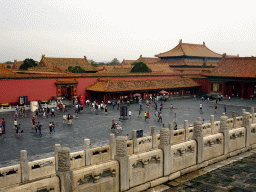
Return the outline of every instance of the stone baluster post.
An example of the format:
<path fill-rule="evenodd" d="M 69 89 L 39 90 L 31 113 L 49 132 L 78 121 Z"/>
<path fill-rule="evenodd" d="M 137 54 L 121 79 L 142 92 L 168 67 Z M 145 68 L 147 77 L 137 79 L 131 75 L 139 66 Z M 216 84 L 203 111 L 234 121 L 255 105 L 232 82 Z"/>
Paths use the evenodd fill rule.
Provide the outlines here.
<path fill-rule="evenodd" d="M 202 123 L 199 121 L 195 121 L 194 126 L 194 128 L 193 139 L 196 140 L 197 144 L 197 164 L 201 163 L 203 160 L 203 141 L 202 130 L 203 132 Z"/>
<path fill-rule="evenodd" d="M 236 128 L 236 111 L 234 111 L 232 112 L 233 124 L 233 128 Z"/>
<path fill-rule="evenodd" d="M 184 124 L 185 136 L 185 141 L 188 141 L 189 139 L 189 129 L 188 120 L 184 120 Z"/>
<path fill-rule="evenodd" d="M 129 189 L 129 158 L 127 154 L 127 140 L 125 136 L 118 136 L 116 140 L 116 150 L 115 161 L 116 159 L 119 163 L 119 171 L 120 169 L 119 176 L 119 183 L 120 191 L 124 191 Z"/>
<path fill-rule="evenodd" d="M 113 160 L 115 155 L 116 155 L 116 144 L 115 135 L 114 134 L 110 134 L 110 159 Z"/>
<path fill-rule="evenodd" d="M 169 140 L 169 144 L 172 145 L 173 143 L 173 139 L 174 135 L 173 130 L 174 132 L 173 125 L 172 123 L 169 123 L 168 127 L 169 125 L 169 135 L 170 133 Z"/>
<path fill-rule="evenodd" d="M 133 153 L 136 154 L 138 153 L 138 146 L 137 135 L 137 131 L 136 130 L 132 130 L 132 134 L 133 146 Z"/>
<path fill-rule="evenodd" d="M 55 171 L 59 170 L 58 169 L 58 150 L 61 149 L 61 145 L 59 144 L 55 144 L 55 156 L 54 154 L 55 158 Z"/>
<path fill-rule="evenodd" d="M 245 112 L 243 116 L 243 125 L 246 129 L 246 141 L 245 143 L 246 147 L 250 146 L 250 139 L 251 129 L 250 118 L 250 114 L 249 112 Z"/>
<path fill-rule="evenodd" d="M 215 132 L 215 128 L 214 119 L 214 115 L 210 115 L 211 131 L 212 136 Z"/>
<path fill-rule="evenodd" d="M 246 110 L 245 109 L 242 109 L 242 115 L 243 119 L 245 114 L 246 112 Z M 242 119 L 242 125 L 240 126 L 245 127 L 244 123 L 243 125 L 244 121 Z"/>
<path fill-rule="evenodd" d="M 167 128 L 162 128 L 160 131 L 160 143 L 159 148 L 163 150 L 163 156 L 164 172 L 164 176 L 166 176 L 170 174 L 171 172 L 173 161 L 171 150 L 170 139 L 170 130 Z"/>
<path fill-rule="evenodd" d="M 27 151 L 25 150 L 21 150 L 20 153 L 20 159 L 21 175 L 21 182 L 24 183 L 28 182 L 29 180 L 29 170 L 27 158 Z"/>
<path fill-rule="evenodd" d="M 152 142 L 152 149 L 157 149 L 157 140 L 155 130 L 155 126 L 153 126 L 152 128 L 151 126 L 151 130 Z"/>
<path fill-rule="evenodd" d="M 73 190 L 72 183 L 73 183 L 72 172 L 70 169 L 70 149 L 68 148 L 62 148 L 58 150 L 58 169 L 56 173 L 60 180 L 60 186 L 61 192 L 70 192 Z"/>
<path fill-rule="evenodd" d="M 200 117 L 198 117 L 198 121 L 202 122 L 202 118 Z"/>
<path fill-rule="evenodd" d="M 224 155 L 228 153 L 229 147 L 229 131 L 227 125 L 227 121 L 228 117 L 226 116 L 221 116 L 220 119 L 220 128 L 219 132 L 222 133 L 223 133 L 223 139 L 224 139 L 223 143 Z"/>
<path fill-rule="evenodd" d="M 224 113 L 223 111 L 222 116 L 226 116 L 225 111 Z"/>
<path fill-rule="evenodd" d="M 85 158 L 85 166 L 91 165 L 91 156 L 90 143 L 90 139 L 84 139 L 84 144 Z"/>
<path fill-rule="evenodd" d="M 255 123 L 255 116 L 254 111 L 254 107 L 251 107 L 252 121 L 252 123 Z"/>

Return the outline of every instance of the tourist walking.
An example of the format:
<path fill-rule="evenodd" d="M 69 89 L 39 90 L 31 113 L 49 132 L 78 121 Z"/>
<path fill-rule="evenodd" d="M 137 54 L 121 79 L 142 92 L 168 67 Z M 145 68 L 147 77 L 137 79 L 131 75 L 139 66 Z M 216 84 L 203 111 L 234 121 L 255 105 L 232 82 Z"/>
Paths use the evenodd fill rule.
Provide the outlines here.
<path fill-rule="evenodd" d="M 50 121 L 49 126 L 49 134 L 53 133 L 52 132 L 52 123 Z"/>
<path fill-rule="evenodd" d="M 161 112 L 159 112 L 158 117 L 158 122 L 160 122 L 160 120 L 162 124 L 162 115 Z"/>
<path fill-rule="evenodd" d="M 112 125 L 111 129 L 115 129 L 115 122 L 113 118 L 112 120 Z"/>
<path fill-rule="evenodd" d="M 21 126 L 20 123 L 17 127 L 17 132 L 18 132 L 17 136 L 20 137 L 21 135 L 21 131 L 22 133 L 21 128 Z"/>
<path fill-rule="evenodd" d="M 138 114 L 138 118 L 141 117 L 141 109 L 139 109 Z"/>
<path fill-rule="evenodd" d="M 17 107 L 15 111 L 14 117 L 18 117 L 18 112 Z"/>
<path fill-rule="evenodd" d="M 3 129 L 2 134 L 5 134 L 6 130 L 6 123 L 4 118 L 2 118 L 1 123 Z"/>
<path fill-rule="evenodd" d="M 52 123 L 52 132 L 56 133 L 55 132 L 55 125 L 53 121 Z"/>
<path fill-rule="evenodd" d="M 217 111 L 217 105 L 215 103 L 215 114 Z"/>
<path fill-rule="evenodd" d="M 36 127 L 35 126 L 36 121 L 35 117 L 32 117 L 31 124 L 32 122 L 32 129 Z"/>
<path fill-rule="evenodd" d="M 43 108 L 43 118 L 46 118 L 46 112 Z"/>
<path fill-rule="evenodd" d="M 38 123 L 38 127 L 39 137 L 42 137 L 42 125 L 39 121 Z"/>
<path fill-rule="evenodd" d="M 172 103 L 170 106 L 171 112 L 173 108 L 173 107 Z"/>
<path fill-rule="evenodd" d="M 224 111 L 226 114 L 226 105 L 224 105 Z"/>
<path fill-rule="evenodd" d="M 107 105 L 105 105 L 105 114 L 107 117 Z"/>
<path fill-rule="evenodd" d="M 130 109 L 128 113 L 129 114 L 129 118 L 131 121 L 131 117 L 132 113 Z"/>
<path fill-rule="evenodd" d="M 161 101 L 160 108 L 160 113 L 163 107 L 163 105 Z"/>
<path fill-rule="evenodd" d="M 113 110 L 115 107 L 115 103 L 116 102 L 112 101 Z"/>
<path fill-rule="evenodd" d="M 67 117 L 65 113 L 63 116 L 63 123 L 67 123 Z"/>
<path fill-rule="evenodd" d="M 14 129 L 17 129 L 17 120 L 15 118 L 14 123 Z"/>
<path fill-rule="evenodd" d="M 0 135 L 2 139 L 4 139 L 3 134 L 3 129 L 1 125 L 0 128 Z"/>
<path fill-rule="evenodd" d="M 228 99 L 230 103 L 230 95 L 228 98 Z"/>
<path fill-rule="evenodd" d="M 54 116 L 55 118 L 55 111 L 53 107 L 51 111 L 52 111 L 51 117 Z"/>
<path fill-rule="evenodd" d="M 202 126 L 204 123 L 204 118 L 202 121 Z"/>
<path fill-rule="evenodd" d="M 202 113 L 203 104 L 201 102 L 200 105 L 200 112 Z"/>
<path fill-rule="evenodd" d="M 147 115 L 147 119 L 150 119 L 150 114 L 148 110 Z"/>
<path fill-rule="evenodd" d="M 147 118 L 147 112 L 144 113 L 145 121 Z"/>

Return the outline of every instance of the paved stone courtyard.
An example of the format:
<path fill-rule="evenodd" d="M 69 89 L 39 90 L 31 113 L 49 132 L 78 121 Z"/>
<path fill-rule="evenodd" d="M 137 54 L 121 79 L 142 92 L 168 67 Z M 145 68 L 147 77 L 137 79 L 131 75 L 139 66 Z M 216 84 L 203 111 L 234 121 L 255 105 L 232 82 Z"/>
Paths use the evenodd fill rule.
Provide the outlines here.
<path fill-rule="evenodd" d="M 13 123 L 14 119 L 14 113 L 2 113 L 0 118 L 5 118 L 7 124 L 6 129 L 5 139 L 0 139 L 0 167 L 3 167 L 19 163 L 20 150 L 27 150 L 29 161 L 54 156 L 54 144 L 60 144 L 66 147 L 70 147 L 72 153 L 73 152 L 83 150 L 83 143 L 85 138 L 89 138 L 91 141 L 92 147 L 102 146 L 108 144 L 109 140 L 109 134 L 114 132 L 110 130 L 112 118 L 118 120 L 120 116 L 119 110 L 117 110 L 117 106 L 112 110 L 112 106 L 108 106 L 108 115 L 106 116 L 103 111 L 97 113 L 91 112 L 91 108 L 85 108 L 84 112 L 80 114 L 78 119 L 73 119 L 73 124 L 72 126 L 62 123 L 62 112 L 57 112 L 55 117 L 49 117 L 45 119 L 41 117 L 35 119 L 43 123 L 42 137 L 38 137 L 33 129 L 31 129 L 31 119 L 34 114 L 32 113 L 27 113 L 27 118 L 18 117 L 17 119 L 24 131 L 21 137 L 16 137 Z M 163 103 L 163 108 L 162 112 L 163 116 L 163 124 L 168 125 L 168 123 L 173 122 L 175 112 L 177 117 L 178 128 L 182 128 L 184 120 L 188 120 L 191 125 L 200 116 L 207 123 L 210 119 L 210 115 L 215 114 L 215 120 L 219 120 L 221 115 L 224 111 L 224 105 L 227 105 L 227 115 L 230 119 L 232 115 L 232 111 L 236 111 L 239 117 L 243 108 L 250 112 L 250 107 L 255 106 L 256 100 L 238 99 L 224 100 L 217 104 L 218 108 L 217 113 L 214 113 L 214 109 L 215 101 L 203 102 L 198 98 L 195 102 L 192 98 L 188 98 L 184 99 L 174 99 Z M 132 110 L 132 120 L 121 120 L 123 129 L 123 131 L 115 135 L 125 136 L 127 133 L 131 137 L 132 130 L 143 129 L 144 133 L 144 137 L 150 135 L 150 126 L 156 126 L 156 131 L 158 134 L 162 127 L 162 123 L 157 122 L 157 120 L 154 115 L 155 110 L 153 106 L 149 109 L 143 103 L 143 110 L 140 118 L 138 115 L 139 104 L 132 104 L 127 108 Z M 53 121 L 55 125 L 56 134 L 49 134 L 48 124 Z M 149 120 L 145 120 L 143 114 L 149 110 L 151 118 Z M 72 106 L 67 113 L 74 115 L 75 110 Z M 203 112 L 200 114 L 199 107 L 201 101 L 203 104 Z M 171 112 L 170 105 L 173 104 L 174 109 Z M 161 102 L 157 101 L 158 111 Z"/>
<path fill-rule="evenodd" d="M 228 165 L 212 171 L 209 173 L 203 175 L 179 185 L 174 186 L 172 181 L 164 185 L 170 187 L 166 192 L 176 191 L 183 192 L 190 192 L 188 191 L 195 192 L 256 192 L 256 154 L 255 154 L 240 160 Z M 199 170 L 195 172 L 199 172 Z"/>

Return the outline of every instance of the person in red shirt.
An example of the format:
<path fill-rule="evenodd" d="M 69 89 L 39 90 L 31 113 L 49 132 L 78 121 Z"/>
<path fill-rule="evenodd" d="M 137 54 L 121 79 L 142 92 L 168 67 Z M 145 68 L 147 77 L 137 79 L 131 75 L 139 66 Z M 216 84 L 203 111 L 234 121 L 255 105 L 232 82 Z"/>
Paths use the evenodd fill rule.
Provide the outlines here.
<path fill-rule="evenodd" d="M 150 114 L 148 110 L 147 115 L 147 119 L 150 119 Z"/>
<path fill-rule="evenodd" d="M 32 121 L 32 128 L 36 127 L 35 126 L 36 121 L 35 117 L 33 117 L 31 123 Z"/>

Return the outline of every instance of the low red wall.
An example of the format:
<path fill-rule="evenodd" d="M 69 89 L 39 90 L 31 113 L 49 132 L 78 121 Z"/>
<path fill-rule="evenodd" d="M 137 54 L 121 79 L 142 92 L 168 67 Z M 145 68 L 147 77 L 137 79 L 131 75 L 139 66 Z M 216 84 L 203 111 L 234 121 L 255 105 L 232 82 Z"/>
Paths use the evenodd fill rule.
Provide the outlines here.
<path fill-rule="evenodd" d="M 1 90 L 0 99 L 0 103 L 5 102 L 13 103 L 14 102 L 19 102 L 19 97 L 22 96 L 28 96 L 28 101 L 34 101 L 44 99 L 51 99 L 53 95 L 56 95 L 56 84 L 55 86 L 56 79 L 23 79 L 18 79 L 16 80 L 1 80 L 0 83 Z"/>
<path fill-rule="evenodd" d="M 208 79 L 193 79 L 194 81 L 201 85 L 201 89 L 200 90 L 201 92 L 210 93 L 210 83 Z"/>
<path fill-rule="evenodd" d="M 57 96 L 56 95 L 56 85 L 55 83 L 57 79 L 14 79 L 10 80 L 1 80 L 0 83 L 1 90 L 0 99 L 0 103 L 5 102 L 11 103 L 18 102 L 19 102 L 19 97 L 22 96 L 28 96 L 28 101 L 36 101 L 44 99 L 51 100 L 53 95 Z M 75 78 L 78 82 L 77 89 L 77 94 L 78 96 L 82 94 L 86 97 L 90 97 L 90 93 L 86 92 L 86 88 L 97 81 L 97 78 Z M 161 76 L 157 77 L 115 77 L 109 78 L 113 80 L 128 79 L 149 79 L 172 78 L 180 78 L 180 76 Z M 59 80 L 63 81 L 74 80 L 73 78 L 71 79 L 58 79 Z"/>

